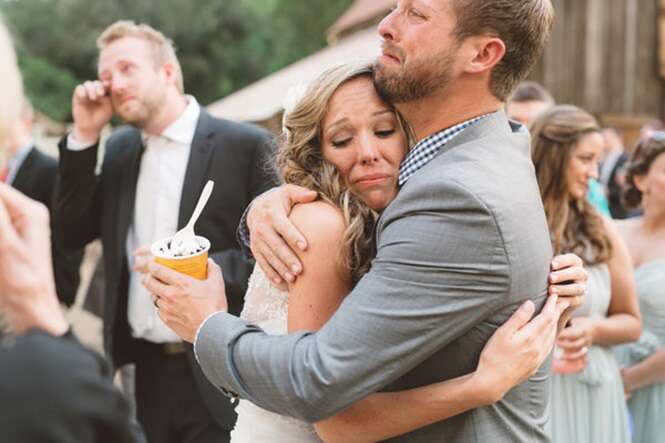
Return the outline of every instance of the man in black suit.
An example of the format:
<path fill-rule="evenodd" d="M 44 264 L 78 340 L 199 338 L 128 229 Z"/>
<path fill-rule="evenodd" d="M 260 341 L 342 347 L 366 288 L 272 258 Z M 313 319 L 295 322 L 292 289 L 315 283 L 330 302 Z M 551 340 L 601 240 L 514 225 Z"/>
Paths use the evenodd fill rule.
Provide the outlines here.
<path fill-rule="evenodd" d="M 82 347 L 71 332 L 58 303 L 54 288 L 49 241 L 50 234 L 48 212 L 45 207 L 19 193 L 5 184 L 0 183 L 0 306 L 15 334 L 0 339 L 0 439 L 4 442 L 34 443 L 52 441 L 75 443 L 129 443 L 143 441 L 140 430 L 131 424 L 128 406 L 121 393 L 111 384 L 106 363 L 94 353 Z"/>
<path fill-rule="evenodd" d="M 137 415 L 151 443 L 172 442 L 226 442 L 235 420 L 233 406 L 203 376 L 189 347 L 159 319 L 149 294 L 141 285 L 141 279 L 151 258 L 148 251 L 152 242 L 170 236 L 185 225 L 207 180 L 215 180 L 216 186 L 211 198 L 196 226 L 196 233 L 210 239 L 212 257 L 223 269 L 232 300 L 232 312 L 239 313 L 252 265 L 243 255 L 235 239 L 235 230 L 244 209 L 252 199 L 275 183 L 265 164 L 271 156 L 272 144 L 268 133 L 255 127 L 214 118 L 198 105 L 195 98 L 184 94 L 181 70 L 171 42 L 149 26 L 123 21 L 111 25 L 99 38 L 99 81 L 90 81 L 78 86 L 73 95 L 74 130 L 61 143 L 60 181 L 56 192 L 54 220 L 55 240 L 67 247 L 80 247 L 97 238 L 101 238 L 104 252 L 105 281 L 104 334 L 105 349 L 115 366 L 132 362 L 136 364 L 136 397 Z M 100 174 L 94 175 L 100 133 L 115 114 L 130 125 L 116 130 L 106 144 L 106 151 Z"/>
<path fill-rule="evenodd" d="M 58 171 L 58 164 L 57 160 L 41 152 L 35 145 L 31 135 L 34 112 L 32 106 L 25 98 L 20 119 L 13 125 L 8 145 L 9 151 L 8 169 L 4 181 L 30 198 L 43 204 L 50 210 Z M 69 307 L 74 303 L 80 281 L 79 270 L 84 250 L 66 251 L 55 245 L 52 250 L 54 273 L 58 297 L 62 303 Z"/>

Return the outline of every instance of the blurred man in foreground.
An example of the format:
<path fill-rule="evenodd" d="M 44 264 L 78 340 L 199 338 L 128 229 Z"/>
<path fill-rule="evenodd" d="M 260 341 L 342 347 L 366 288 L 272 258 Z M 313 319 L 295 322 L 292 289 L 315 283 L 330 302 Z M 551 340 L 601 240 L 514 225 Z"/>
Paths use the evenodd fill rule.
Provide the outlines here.
<path fill-rule="evenodd" d="M 126 403 L 107 377 L 104 363 L 91 352 L 84 349 L 71 334 L 56 297 L 51 258 L 49 221 L 48 212 L 44 206 L 27 198 L 4 183 L 0 183 L 0 309 L 17 335 L 4 338 L 0 343 L 0 432 L 3 441 L 29 443 L 56 441 L 76 443 L 92 443 L 110 441 L 122 443 L 140 441 L 139 434 L 132 434 Z M 0 21 L 0 76 L 3 80 L 0 97 L 0 168 L 6 163 L 8 131 L 18 120 L 22 90 L 14 52 L 4 25 Z"/>
<path fill-rule="evenodd" d="M 43 153 L 35 144 L 32 134 L 34 111 L 28 100 L 24 99 L 22 104 L 20 117 L 13 126 L 9 137 L 7 163 L 3 181 L 30 198 L 42 203 L 50 210 L 58 171 L 58 160 Z M 75 302 L 76 293 L 80 282 L 79 269 L 83 255 L 83 250 L 66 251 L 56 245 L 52 245 L 52 253 L 57 296 L 63 304 L 69 307 Z"/>

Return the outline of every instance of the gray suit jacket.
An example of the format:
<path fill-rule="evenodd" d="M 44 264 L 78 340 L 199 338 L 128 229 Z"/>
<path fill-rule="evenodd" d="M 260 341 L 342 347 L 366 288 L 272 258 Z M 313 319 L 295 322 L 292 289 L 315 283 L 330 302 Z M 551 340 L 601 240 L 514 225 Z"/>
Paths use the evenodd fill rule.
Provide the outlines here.
<path fill-rule="evenodd" d="M 396 198 L 384 212 L 377 226 L 377 255 L 370 270 L 347 297 L 330 321 L 318 333 L 297 333 L 286 336 L 267 336 L 259 329 L 223 312 L 212 317 L 200 329 L 195 348 L 203 371 L 213 384 L 233 391 L 264 408 L 313 422 L 331 415 L 378 389 L 402 390 L 459 376 L 474 371 L 482 348 L 495 330 L 528 298 L 541 306 L 546 296 L 548 271 L 552 253 L 548 229 L 530 156 L 529 135 L 521 126 L 512 126 L 500 110 L 467 129 L 443 148 L 440 154 L 405 184 Z M 491 406 L 479 408 L 395 439 L 394 441 L 528 442 L 549 440 L 543 430 L 549 414 L 549 361 L 534 377 L 510 391 L 503 400 Z"/>

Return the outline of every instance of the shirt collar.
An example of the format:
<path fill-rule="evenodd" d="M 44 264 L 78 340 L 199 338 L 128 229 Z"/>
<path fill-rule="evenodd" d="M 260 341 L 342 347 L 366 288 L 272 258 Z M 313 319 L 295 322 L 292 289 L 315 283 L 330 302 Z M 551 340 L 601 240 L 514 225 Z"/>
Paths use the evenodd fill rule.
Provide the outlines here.
<path fill-rule="evenodd" d="M 437 155 L 441 148 L 466 129 L 491 114 L 485 114 L 465 121 L 431 135 L 420 141 L 412 148 L 400 166 L 398 185 L 402 186 L 417 172 L 425 166 Z"/>
<path fill-rule="evenodd" d="M 160 135 L 163 138 L 179 143 L 189 145 L 192 143 L 200 114 L 200 107 L 196 99 L 192 95 L 187 95 L 188 105 L 178 118 L 167 127 Z M 143 137 L 144 141 L 149 138 L 148 134 L 143 133 Z"/>

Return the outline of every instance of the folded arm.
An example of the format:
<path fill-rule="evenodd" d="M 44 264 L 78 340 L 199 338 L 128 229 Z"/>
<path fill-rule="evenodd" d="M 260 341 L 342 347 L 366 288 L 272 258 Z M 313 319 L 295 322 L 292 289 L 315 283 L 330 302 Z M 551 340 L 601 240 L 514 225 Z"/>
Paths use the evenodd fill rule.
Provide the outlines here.
<path fill-rule="evenodd" d="M 622 375 L 624 383 L 625 392 L 630 393 L 651 385 L 661 383 L 665 383 L 665 348 L 661 348 L 649 357 L 632 366 L 622 370 Z"/>
<path fill-rule="evenodd" d="M 381 441 L 404 434 L 473 409 L 499 401 L 506 392 L 535 373 L 549 354 L 557 334 L 557 322 L 561 314 L 568 306 L 567 301 L 557 301 L 557 297 L 551 297 L 542 312 L 529 323 L 535 309 L 532 302 L 527 302 L 503 325 L 495 332 L 482 352 L 478 366 L 473 372 L 445 381 L 403 391 L 372 394 L 332 417 L 314 424 L 316 431 L 325 442 L 368 442 Z"/>

